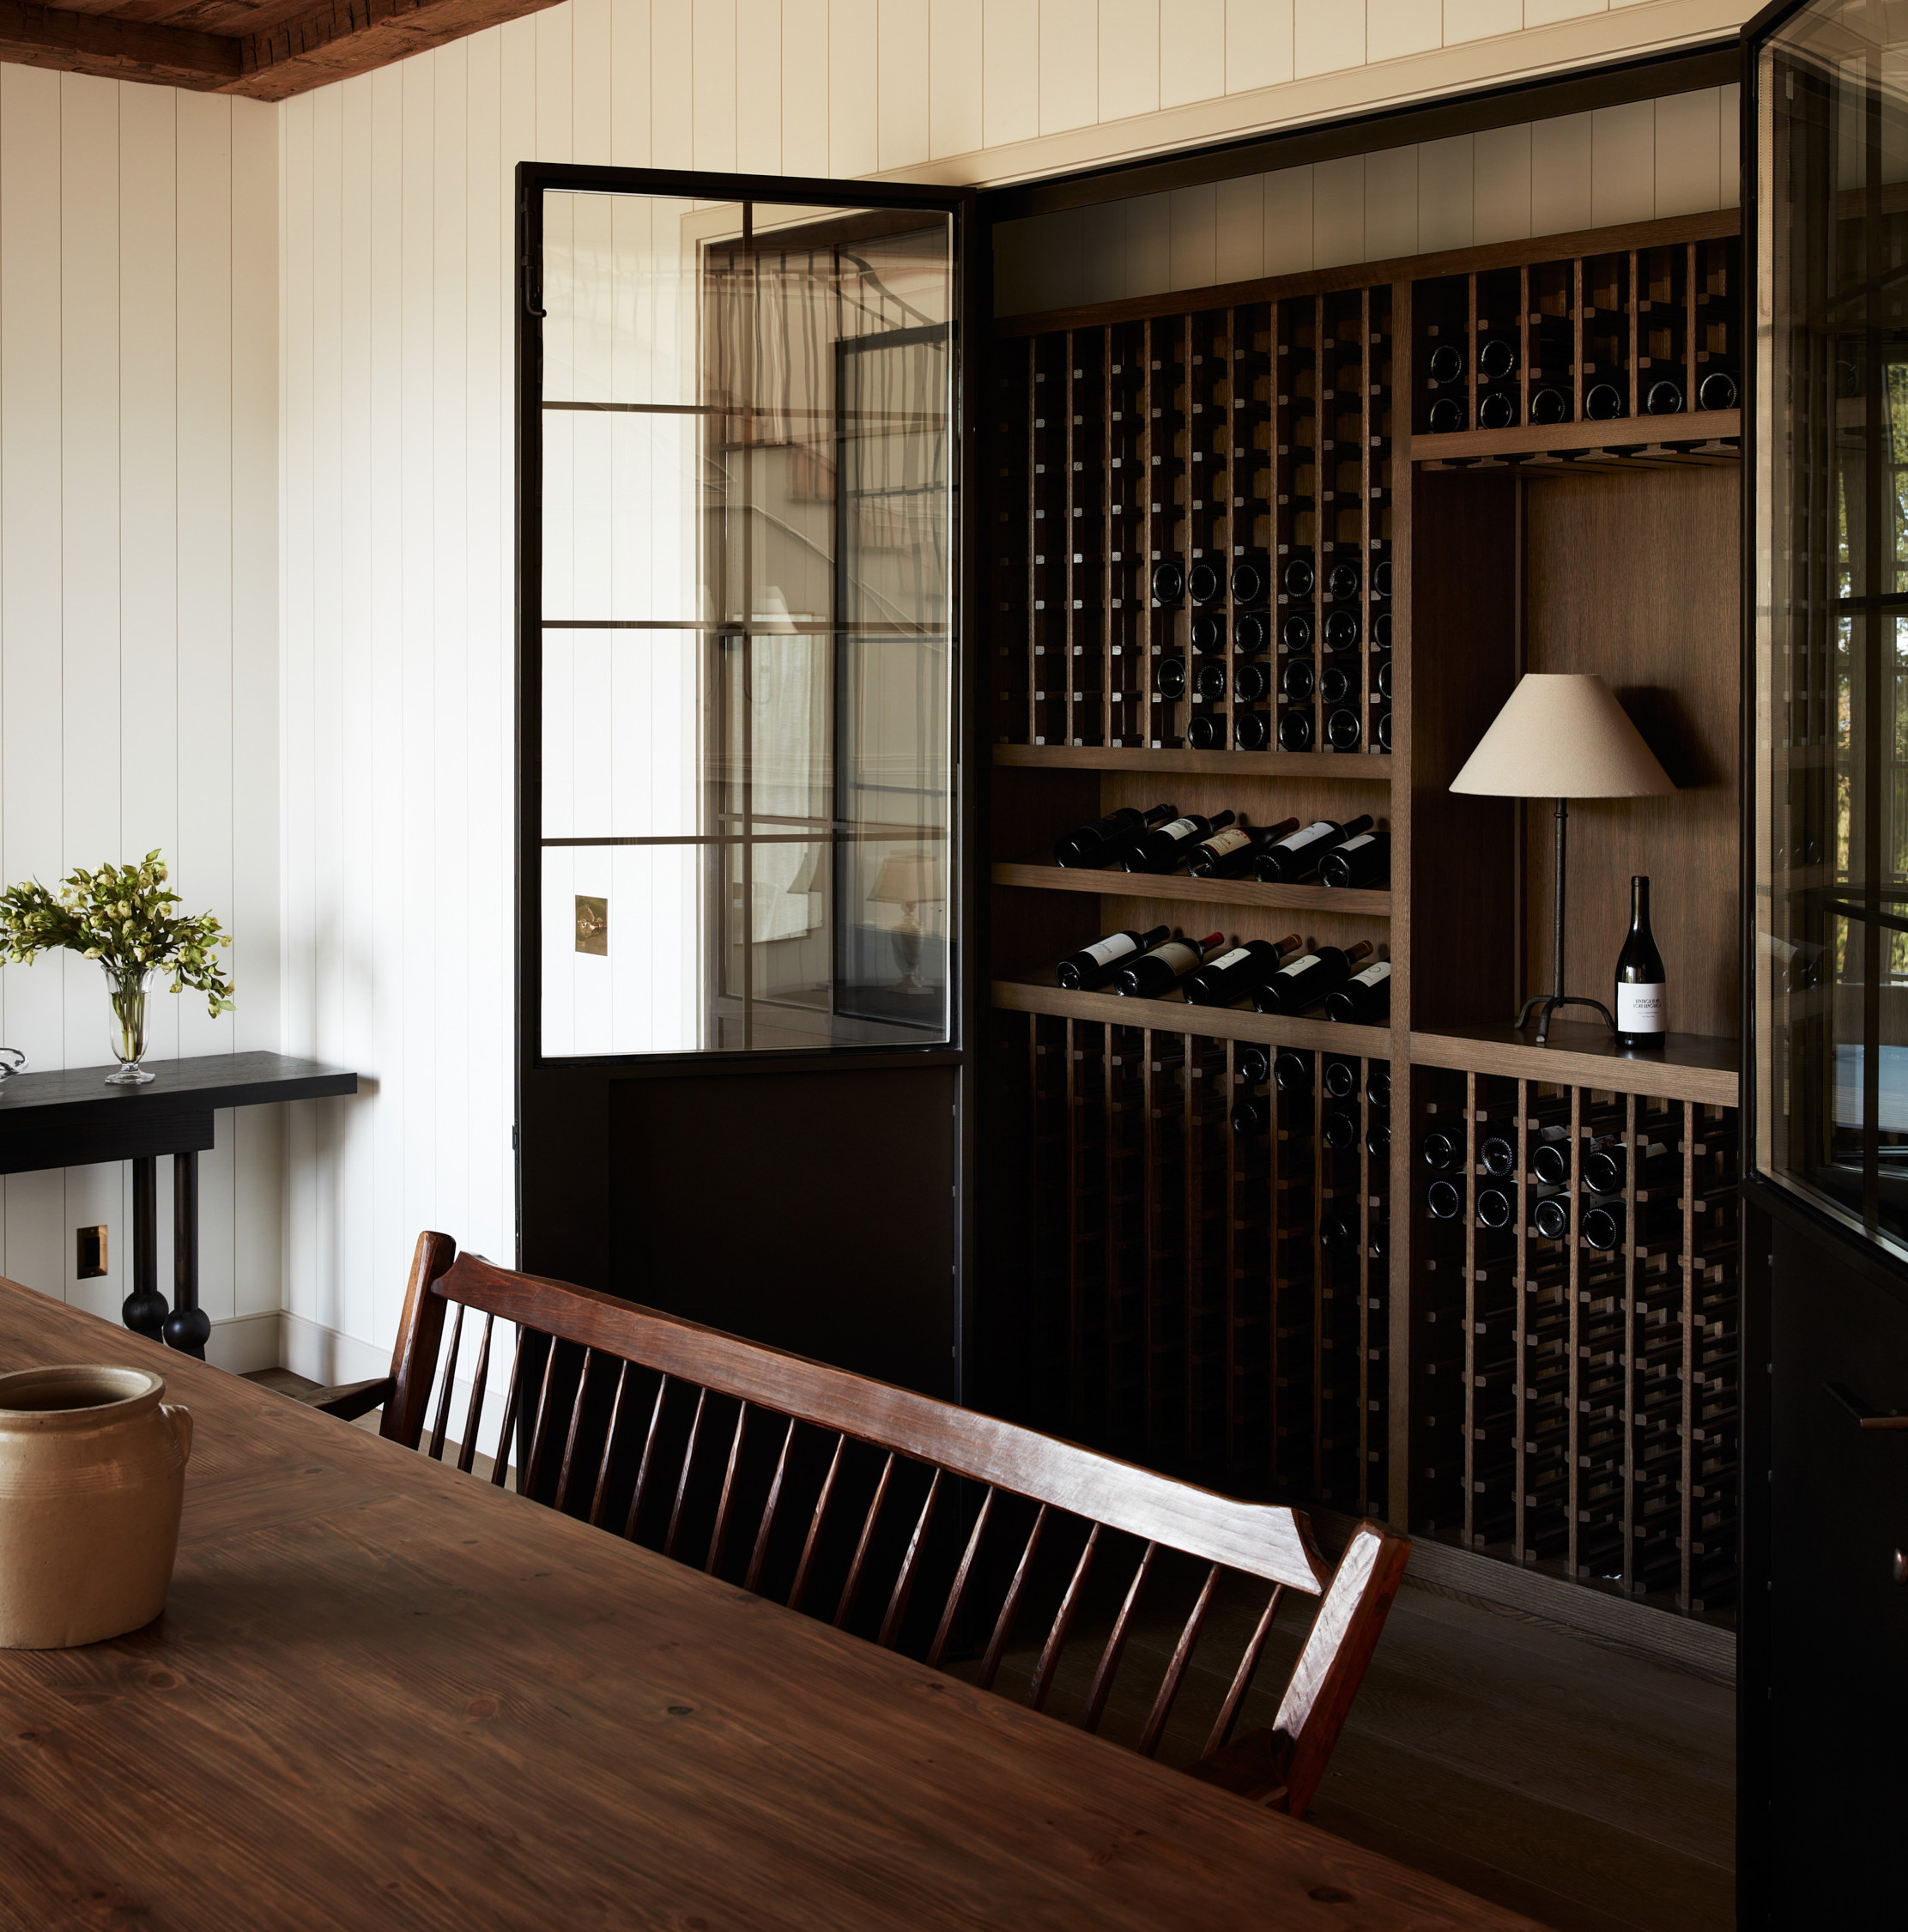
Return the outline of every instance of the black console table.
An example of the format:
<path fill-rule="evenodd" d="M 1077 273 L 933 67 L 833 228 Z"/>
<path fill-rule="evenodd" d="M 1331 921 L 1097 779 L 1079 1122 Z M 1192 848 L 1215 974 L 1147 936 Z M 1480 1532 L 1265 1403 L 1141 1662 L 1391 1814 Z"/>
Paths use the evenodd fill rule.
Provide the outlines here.
<path fill-rule="evenodd" d="M 0 1081 L 0 1175 L 130 1159 L 133 1171 L 133 1287 L 121 1311 L 126 1327 L 203 1360 L 211 1323 L 198 1305 L 197 1154 L 214 1147 L 214 1113 L 218 1109 L 353 1094 L 359 1089 L 356 1073 L 266 1051 L 148 1062 L 154 1080 L 140 1087 L 107 1086 L 108 1066 L 19 1075 Z M 157 1160 L 168 1153 L 174 1160 L 174 1299 L 171 1307 L 157 1286 Z"/>

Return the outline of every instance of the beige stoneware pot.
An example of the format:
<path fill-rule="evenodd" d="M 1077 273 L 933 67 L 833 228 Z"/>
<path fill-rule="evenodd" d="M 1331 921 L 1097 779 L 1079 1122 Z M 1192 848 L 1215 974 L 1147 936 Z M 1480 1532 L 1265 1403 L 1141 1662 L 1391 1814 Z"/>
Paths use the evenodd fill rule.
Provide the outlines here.
<path fill-rule="evenodd" d="M 58 1366 L 0 1374 L 0 1647 L 61 1648 L 97 1642 L 138 1628 L 159 1615 L 164 1607 L 178 1543 L 185 1465 L 193 1438 L 190 1412 L 163 1402 L 165 1378 L 147 1370 L 110 1366 Z"/>

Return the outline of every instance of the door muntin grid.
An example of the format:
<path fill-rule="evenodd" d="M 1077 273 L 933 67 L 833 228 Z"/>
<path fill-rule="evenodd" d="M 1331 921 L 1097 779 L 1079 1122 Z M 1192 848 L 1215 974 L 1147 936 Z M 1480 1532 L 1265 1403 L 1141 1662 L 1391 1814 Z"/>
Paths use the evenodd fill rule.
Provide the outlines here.
<path fill-rule="evenodd" d="M 942 212 L 708 203 L 634 193 L 543 191 L 539 695 L 539 1048 L 544 1058 L 945 1044 L 950 1038 L 955 470 L 952 220 Z"/>

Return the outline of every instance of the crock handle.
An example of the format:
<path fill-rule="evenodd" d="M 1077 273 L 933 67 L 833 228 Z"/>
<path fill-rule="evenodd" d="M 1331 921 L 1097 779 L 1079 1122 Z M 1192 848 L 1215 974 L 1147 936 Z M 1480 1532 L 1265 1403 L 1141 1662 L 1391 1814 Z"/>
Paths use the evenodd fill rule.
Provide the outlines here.
<path fill-rule="evenodd" d="M 189 1461 L 193 1444 L 194 1432 L 191 1412 L 182 1405 L 161 1404 L 159 1410 L 171 1424 L 179 1445 L 182 1463 Z"/>

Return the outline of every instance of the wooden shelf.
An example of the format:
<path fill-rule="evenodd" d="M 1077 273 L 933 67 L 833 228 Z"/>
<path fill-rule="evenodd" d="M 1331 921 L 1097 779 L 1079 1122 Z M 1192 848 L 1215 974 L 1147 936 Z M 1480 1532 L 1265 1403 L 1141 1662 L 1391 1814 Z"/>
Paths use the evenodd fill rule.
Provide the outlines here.
<path fill-rule="evenodd" d="M 1742 434 L 1740 409 L 1539 425 L 1411 436 L 1407 445 L 1408 460 L 1421 463 L 1581 453 L 1609 456 L 1632 465 L 1653 462 L 1740 461 L 1740 449 L 1727 444 Z"/>
<path fill-rule="evenodd" d="M 996 979 L 992 984 L 992 1005 L 1003 1010 L 1042 1014 L 1089 1021 L 1175 1032 L 1378 1059 L 1390 1057 L 1393 1036 L 1389 1029 L 1266 1014 L 1237 1008 L 1190 1006 L 1177 996 L 1166 999 L 1136 999 L 1109 993 L 1068 991 L 1048 982 L 1015 978 Z"/>
<path fill-rule="evenodd" d="M 1408 1057 L 1414 1063 L 1730 1107 L 1739 1105 L 1740 1044 L 1737 1040 L 1671 1033 L 1667 1049 L 1651 1053 L 1622 1048 L 1602 1026 L 1558 1021 L 1549 1029 L 1549 1044 L 1539 1047 L 1533 1035 L 1510 1027 L 1459 1027 L 1409 1034 Z"/>
<path fill-rule="evenodd" d="M 1266 778 L 1322 778 L 1390 784 L 1393 754 L 1368 753 L 1307 753 L 1214 751 L 1123 747 L 1036 745 L 1003 742 L 994 747 L 995 766 L 1030 768 L 1213 773 Z"/>
<path fill-rule="evenodd" d="M 995 885 L 1127 897 L 1338 913 L 1388 919 L 1392 910 L 1390 890 L 1367 890 L 1308 885 L 1279 885 L 1236 879 L 1208 880 L 1184 875 L 1136 874 L 1102 869 L 1066 869 L 1053 864 L 998 863 L 990 869 Z"/>

